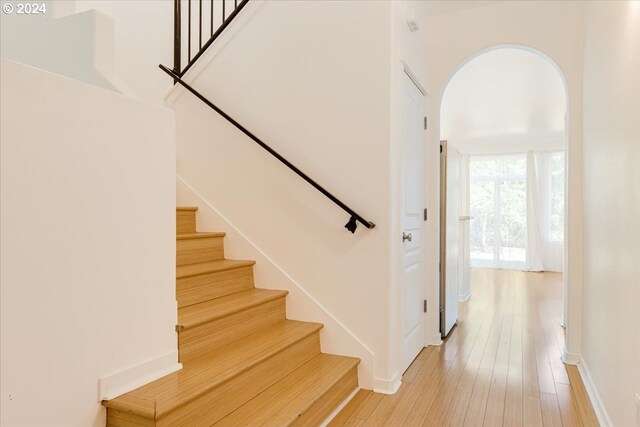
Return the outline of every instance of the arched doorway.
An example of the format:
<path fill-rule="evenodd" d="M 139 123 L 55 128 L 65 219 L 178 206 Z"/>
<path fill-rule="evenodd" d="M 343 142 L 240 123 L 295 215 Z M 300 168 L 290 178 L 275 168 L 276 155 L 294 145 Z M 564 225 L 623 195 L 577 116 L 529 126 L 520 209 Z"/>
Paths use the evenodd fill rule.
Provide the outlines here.
<path fill-rule="evenodd" d="M 459 249 L 469 252 L 467 262 L 497 268 L 510 268 L 533 271 L 564 271 L 568 237 L 565 215 L 568 161 L 565 154 L 568 149 L 568 89 L 563 75 L 557 64 L 542 52 L 525 46 L 498 45 L 472 54 L 452 71 L 442 89 L 440 100 L 440 139 L 449 139 L 453 149 L 461 149 L 468 163 L 471 154 L 475 161 L 466 164 L 467 174 L 473 168 L 477 176 L 482 168 L 494 170 L 484 174 L 485 200 L 474 199 L 477 214 L 479 204 L 491 200 L 494 208 L 491 216 L 486 208 L 481 222 L 476 220 L 475 228 L 468 223 L 462 227 L 460 245 L 464 245 L 466 231 L 468 247 Z M 565 271 L 562 289 L 558 312 L 566 312 L 568 303 L 568 271 Z M 464 278 L 460 266 L 445 262 L 441 267 L 451 278 L 453 269 L 461 272 L 458 276 L 462 289 L 459 296 L 464 300 Z M 500 176 L 495 169 L 514 169 L 516 173 L 508 177 Z M 508 207 L 500 212 L 500 199 L 512 199 Z M 538 201 L 536 209 L 529 213 L 533 194 Z M 441 302 L 446 305 L 445 293 L 440 291 Z M 527 176 L 526 170 L 535 171 L 534 178 Z M 471 216 L 468 205 L 464 216 Z M 529 191 L 535 178 L 535 190 Z M 531 221 L 533 211 L 538 216 Z M 441 316 L 440 325 L 444 322 L 445 316 Z M 531 232 L 537 227 L 538 233 Z"/>

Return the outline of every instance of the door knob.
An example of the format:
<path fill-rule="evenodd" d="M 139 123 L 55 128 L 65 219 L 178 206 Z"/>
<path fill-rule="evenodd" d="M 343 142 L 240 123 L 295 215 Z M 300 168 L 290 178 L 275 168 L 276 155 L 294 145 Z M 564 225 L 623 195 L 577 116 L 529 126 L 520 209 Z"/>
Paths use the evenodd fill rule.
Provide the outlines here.
<path fill-rule="evenodd" d="M 402 239 L 403 242 L 407 241 L 411 242 L 412 240 L 412 234 L 410 233 L 406 234 L 408 233 L 403 232 Z"/>

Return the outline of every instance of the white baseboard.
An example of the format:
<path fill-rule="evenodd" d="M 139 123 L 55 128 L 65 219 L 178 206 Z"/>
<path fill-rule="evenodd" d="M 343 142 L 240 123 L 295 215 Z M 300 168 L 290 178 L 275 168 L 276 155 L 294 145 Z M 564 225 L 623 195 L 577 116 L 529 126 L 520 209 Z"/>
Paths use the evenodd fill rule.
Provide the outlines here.
<path fill-rule="evenodd" d="M 401 376 L 399 373 L 395 373 L 392 378 L 388 379 L 374 378 L 374 386 L 373 391 L 379 393 L 390 395 L 392 395 L 396 393 L 402 384 L 401 380 Z"/>
<path fill-rule="evenodd" d="M 471 291 L 469 289 L 465 294 L 461 294 L 460 293 L 458 302 L 466 302 L 470 299 L 471 295 Z"/>
<path fill-rule="evenodd" d="M 576 353 L 571 353 L 564 351 L 562 352 L 561 358 L 563 362 L 564 363 L 570 365 L 577 365 L 580 363 L 580 359 L 581 359 L 580 355 Z"/>
<path fill-rule="evenodd" d="M 441 334 L 442 333 L 438 332 L 434 334 L 428 339 L 427 345 L 439 346 L 443 343 Z"/>
<path fill-rule="evenodd" d="M 326 427 L 342 410 L 353 398 L 357 393 L 360 389 L 360 387 L 356 387 L 350 395 L 340 403 L 332 413 L 321 423 L 319 427 Z"/>
<path fill-rule="evenodd" d="M 99 378 L 99 392 L 98 401 L 109 400 L 128 392 L 171 373 L 181 369 L 183 364 L 178 363 L 178 352 L 177 349 L 158 357 L 103 377 Z"/>
<path fill-rule="evenodd" d="M 613 424 L 610 418 L 602 400 L 598 392 L 588 367 L 582 357 L 578 356 L 579 361 L 578 362 L 577 367 L 595 412 L 597 418 L 601 427 L 613 427 Z"/>

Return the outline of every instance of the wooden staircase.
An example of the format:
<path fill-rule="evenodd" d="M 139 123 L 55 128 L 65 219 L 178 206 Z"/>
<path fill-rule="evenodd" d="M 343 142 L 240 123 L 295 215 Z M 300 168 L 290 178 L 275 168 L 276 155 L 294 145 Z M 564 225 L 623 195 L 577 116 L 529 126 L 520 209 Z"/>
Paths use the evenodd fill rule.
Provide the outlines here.
<path fill-rule="evenodd" d="M 196 207 L 177 208 L 177 283 L 178 321 L 177 327 L 179 354 L 183 369 L 109 401 L 102 402 L 107 408 L 107 425 L 115 427 L 152 426 L 318 426 L 357 386 L 357 358 L 321 354 L 319 332 L 323 325 L 286 319 L 286 291 L 254 288 L 253 269 L 255 262 L 224 259 L 224 233 L 196 233 Z"/>

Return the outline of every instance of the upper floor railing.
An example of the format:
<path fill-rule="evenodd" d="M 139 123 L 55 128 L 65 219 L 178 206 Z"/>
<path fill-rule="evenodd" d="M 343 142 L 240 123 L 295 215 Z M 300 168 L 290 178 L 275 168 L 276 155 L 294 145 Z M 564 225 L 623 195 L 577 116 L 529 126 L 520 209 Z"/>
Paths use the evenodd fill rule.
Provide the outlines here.
<path fill-rule="evenodd" d="M 225 29 L 229 24 L 246 5 L 249 0 L 174 0 L 174 65 L 173 70 L 176 75 L 183 76 L 188 70 Z"/>

